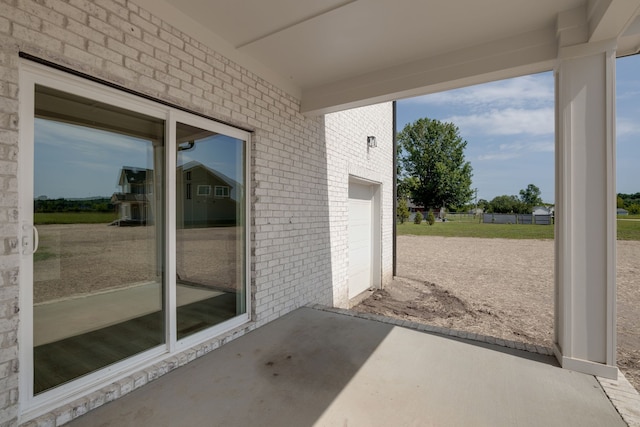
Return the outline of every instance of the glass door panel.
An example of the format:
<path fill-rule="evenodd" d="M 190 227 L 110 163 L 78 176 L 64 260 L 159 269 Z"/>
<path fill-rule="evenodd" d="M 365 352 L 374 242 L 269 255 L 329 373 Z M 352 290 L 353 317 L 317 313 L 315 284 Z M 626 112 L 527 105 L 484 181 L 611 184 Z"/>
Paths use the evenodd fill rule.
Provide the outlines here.
<path fill-rule="evenodd" d="M 34 150 L 34 225 L 39 235 L 39 246 L 33 256 L 33 285 L 34 395 L 161 344 L 165 342 L 163 273 L 164 219 L 163 207 L 164 179 L 164 121 L 135 112 L 36 85 Z"/>
<path fill-rule="evenodd" d="M 177 122 L 176 220 L 177 316 L 177 338 L 180 339 L 246 312 L 245 243 L 245 219 L 244 169 L 245 143 L 241 140 Z"/>

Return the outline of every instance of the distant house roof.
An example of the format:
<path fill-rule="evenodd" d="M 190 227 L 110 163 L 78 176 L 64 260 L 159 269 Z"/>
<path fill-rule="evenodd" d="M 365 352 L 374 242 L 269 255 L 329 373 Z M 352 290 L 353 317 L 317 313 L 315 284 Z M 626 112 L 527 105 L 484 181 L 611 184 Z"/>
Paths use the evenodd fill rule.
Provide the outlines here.
<path fill-rule="evenodd" d="M 532 209 L 532 214 L 535 215 L 548 215 L 553 213 L 554 211 L 554 207 L 540 206 L 534 206 Z"/>
<path fill-rule="evenodd" d="M 118 185 L 123 185 L 127 183 L 145 183 L 147 179 L 147 172 L 152 176 L 154 170 L 135 167 L 123 166 L 120 173 Z"/>
<path fill-rule="evenodd" d="M 625 209 L 621 208 L 617 208 L 617 215 L 628 215 L 629 212 Z"/>
<path fill-rule="evenodd" d="M 241 183 L 231 178 L 219 171 L 212 169 L 197 161 L 190 161 L 178 167 L 177 173 L 185 173 L 192 170 L 201 169 L 214 178 L 222 183 L 227 185 L 230 189 L 229 195 L 230 199 L 237 201 L 243 187 Z M 179 172 L 181 168 L 183 172 Z"/>
<path fill-rule="evenodd" d="M 218 171 L 212 169 L 197 161 L 190 161 L 179 167 L 185 172 L 194 169 L 201 168 L 205 170 L 210 174 L 214 176 L 228 185 L 229 187 L 234 188 L 238 186 L 238 182 Z"/>
<path fill-rule="evenodd" d="M 423 209 L 425 208 L 421 205 L 419 205 L 410 200 L 409 200 L 407 204 L 407 207 L 411 209 L 411 208 L 416 209 Z"/>

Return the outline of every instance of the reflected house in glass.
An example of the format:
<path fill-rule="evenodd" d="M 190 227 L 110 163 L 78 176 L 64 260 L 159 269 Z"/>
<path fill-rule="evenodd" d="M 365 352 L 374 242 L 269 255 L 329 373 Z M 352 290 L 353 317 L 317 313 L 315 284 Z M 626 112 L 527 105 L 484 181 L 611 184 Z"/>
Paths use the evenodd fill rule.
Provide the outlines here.
<path fill-rule="evenodd" d="M 234 225 L 236 221 L 237 197 L 239 183 L 219 172 L 215 171 L 196 161 L 192 161 L 177 168 L 177 179 L 182 181 L 177 188 L 177 199 L 184 209 L 178 210 L 180 224 L 189 227 L 193 227 L 213 225 Z M 152 210 L 148 209 L 149 199 L 153 193 L 154 171 L 149 169 L 128 166 L 124 166 L 119 173 L 118 185 L 121 191 L 112 195 L 111 201 L 117 209 L 119 216 L 114 225 L 143 225 L 154 222 Z"/>
<path fill-rule="evenodd" d="M 111 201 L 117 209 L 119 214 L 119 219 L 116 221 L 117 225 L 142 225 L 153 221 L 152 210 L 148 209 L 149 198 L 153 193 L 153 170 L 126 166 L 120 171 L 118 183 L 121 191 L 112 195 Z"/>
<path fill-rule="evenodd" d="M 236 225 L 238 203 L 237 196 L 242 194 L 241 187 L 239 183 L 223 174 L 208 167 L 197 161 L 191 161 L 178 167 L 176 172 L 177 186 L 176 200 L 182 205 L 182 209 L 177 209 L 178 223 L 188 227 L 198 227 L 216 225 Z"/>

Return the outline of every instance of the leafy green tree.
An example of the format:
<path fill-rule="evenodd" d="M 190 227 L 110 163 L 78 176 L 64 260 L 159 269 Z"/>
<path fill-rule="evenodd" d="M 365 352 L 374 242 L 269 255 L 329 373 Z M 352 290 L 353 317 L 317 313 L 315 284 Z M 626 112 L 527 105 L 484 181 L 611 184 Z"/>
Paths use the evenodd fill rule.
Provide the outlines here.
<path fill-rule="evenodd" d="M 640 214 L 640 204 L 637 204 L 635 203 L 628 207 L 628 212 L 633 215 L 635 215 Z"/>
<path fill-rule="evenodd" d="M 414 223 L 417 224 L 421 224 L 423 219 L 423 216 L 421 212 L 419 211 L 417 211 L 415 216 L 414 219 Z"/>
<path fill-rule="evenodd" d="M 532 211 L 531 206 L 528 205 L 519 200 L 517 200 L 515 204 L 514 202 L 513 213 L 524 214 L 528 214 L 532 213 Z"/>
<path fill-rule="evenodd" d="M 512 212 L 514 203 L 514 196 L 502 195 L 501 196 L 497 196 L 492 199 L 489 203 L 489 212 L 494 213 L 508 213 Z"/>
<path fill-rule="evenodd" d="M 472 169 L 470 163 L 465 160 L 464 151 L 468 143 L 460 136 L 458 127 L 451 123 L 446 123 L 426 118 L 422 118 L 411 124 L 407 124 L 397 137 L 399 149 L 398 154 L 398 163 L 401 168 L 400 173 L 402 177 L 411 177 L 415 179 L 415 184 L 411 189 L 411 197 L 413 201 L 427 208 L 445 206 L 462 206 L 471 200 L 473 193 L 471 186 Z"/>
<path fill-rule="evenodd" d="M 416 186 L 418 182 L 416 178 L 411 176 L 407 176 L 403 177 L 399 177 L 397 181 L 397 197 L 407 199 L 412 197 L 413 191 Z"/>
<path fill-rule="evenodd" d="M 405 198 L 401 198 L 398 202 L 397 207 L 397 215 L 398 219 L 402 225 L 409 217 L 410 213 L 408 208 L 406 199 Z"/>
<path fill-rule="evenodd" d="M 434 224 L 435 222 L 435 216 L 432 210 L 429 210 L 427 217 L 427 222 L 430 226 Z"/>
<path fill-rule="evenodd" d="M 489 202 L 489 212 L 496 213 L 529 213 L 530 208 L 520 200 L 517 196 L 502 195 L 496 197 Z"/>
<path fill-rule="evenodd" d="M 640 193 L 628 194 L 622 193 L 618 193 L 620 194 L 616 195 L 624 201 L 624 206 L 630 206 L 634 204 L 640 204 Z"/>
<path fill-rule="evenodd" d="M 623 198 L 619 195 L 617 197 L 617 207 L 618 209 L 622 208 L 623 210 L 625 207 L 625 203 Z"/>
<path fill-rule="evenodd" d="M 521 202 L 528 206 L 530 208 L 544 204 L 541 197 L 541 191 L 537 186 L 533 184 L 529 184 L 526 189 L 519 191 Z"/>

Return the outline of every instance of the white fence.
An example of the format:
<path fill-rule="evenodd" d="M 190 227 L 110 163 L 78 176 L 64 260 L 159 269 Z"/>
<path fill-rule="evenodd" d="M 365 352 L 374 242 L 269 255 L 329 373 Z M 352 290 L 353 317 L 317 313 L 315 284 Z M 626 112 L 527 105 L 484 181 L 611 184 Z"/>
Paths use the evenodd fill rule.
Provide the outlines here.
<path fill-rule="evenodd" d="M 462 213 L 450 212 L 445 214 L 445 220 L 449 221 L 473 223 L 502 224 L 525 224 L 548 225 L 554 225 L 554 215 L 511 214 L 491 213 L 480 214 L 476 215 L 468 213 Z M 412 212 L 406 222 L 413 223 L 416 213 Z M 434 212 L 437 221 L 443 221 L 439 216 L 439 212 Z M 422 214 L 424 219 L 426 221 L 427 212 Z"/>
<path fill-rule="evenodd" d="M 553 224 L 553 215 L 514 214 L 484 213 L 483 216 L 483 223 L 504 224 L 526 224 L 549 225 Z"/>

